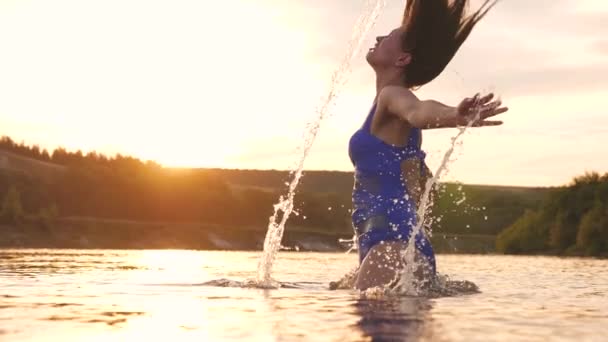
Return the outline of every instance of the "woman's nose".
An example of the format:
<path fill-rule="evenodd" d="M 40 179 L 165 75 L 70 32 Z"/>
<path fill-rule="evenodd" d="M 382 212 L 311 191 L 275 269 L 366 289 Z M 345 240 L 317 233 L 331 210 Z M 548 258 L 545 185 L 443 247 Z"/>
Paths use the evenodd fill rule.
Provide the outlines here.
<path fill-rule="evenodd" d="M 377 43 L 379 43 L 387 37 L 388 36 L 377 36 L 376 39 Z"/>

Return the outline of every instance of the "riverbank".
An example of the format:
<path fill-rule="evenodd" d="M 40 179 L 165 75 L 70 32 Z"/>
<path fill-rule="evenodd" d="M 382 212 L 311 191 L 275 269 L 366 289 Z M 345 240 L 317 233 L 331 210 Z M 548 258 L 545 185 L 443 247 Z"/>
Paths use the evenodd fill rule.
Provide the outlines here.
<path fill-rule="evenodd" d="M 18 226 L 12 225 L 0 225 L 0 248 L 55 248 L 78 249 L 181 249 L 204 250 L 262 250 L 266 227 L 260 226 L 230 226 L 196 223 L 149 222 L 126 220 L 117 220 L 77 217 L 56 219 L 50 227 L 33 223 L 25 223 Z M 325 252 L 336 251 L 346 251 L 351 245 L 338 242 L 342 239 L 352 239 L 352 235 L 311 229 L 307 227 L 289 226 L 284 233 L 283 244 L 287 249 Z M 464 235 L 435 233 L 432 239 L 435 250 L 439 253 L 460 253 L 489 254 L 495 252 L 495 235 Z"/>

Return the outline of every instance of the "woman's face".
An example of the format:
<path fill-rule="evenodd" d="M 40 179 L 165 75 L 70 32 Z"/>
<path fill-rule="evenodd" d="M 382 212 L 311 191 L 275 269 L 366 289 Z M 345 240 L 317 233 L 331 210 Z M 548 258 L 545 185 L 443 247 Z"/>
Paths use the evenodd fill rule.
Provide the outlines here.
<path fill-rule="evenodd" d="M 394 67 L 403 67 L 407 65 L 411 59 L 411 55 L 408 53 L 403 51 L 402 46 L 402 37 L 404 33 L 404 28 L 400 27 L 393 30 L 386 36 L 380 36 L 376 38 L 376 43 L 374 47 L 370 48 L 366 58 L 369 64 L 375 69 L 381 68 L 379 69 Z"/>

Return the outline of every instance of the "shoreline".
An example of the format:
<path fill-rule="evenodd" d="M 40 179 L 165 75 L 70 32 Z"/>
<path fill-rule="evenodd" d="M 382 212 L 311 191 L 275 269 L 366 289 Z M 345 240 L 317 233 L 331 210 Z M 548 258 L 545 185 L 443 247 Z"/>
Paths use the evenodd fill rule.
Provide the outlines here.
<path fill-rule="evenodd" d="M 205 224 L 183 223 L 164 224 L 160 223 L 131 222 L 129 226 L 107 227 L 104 220 L 86 220 L 96 225 L 104 224 L 100 227 L 72 224 L 45 229 L 31 224 L 18 226 L 0 225 L 0 249 L 22 250 L 37 249 L 80 250 L 167 250 L 223 251 L 262 252 L 265 231 L 259 229 L 226 227 Z M 453 235 L 436 233 L 431 240 L 436 254 L 447 255 L 504 255 L 528 257 L 543 256 L 562 258 L 608 259 L 608 255 L 590 256 L 575 252 L 563 253 L 548 253 L 506 254 L 498 253 L 492 243 L 496 236 L 473 235 Z M 300 231 L 286 231 L 283 240 L 285 248 L 281 252 L 328 252 L 333 253 L 346 252 L 351 246 L 338 242 L 338 239 L 349 239 L 353 236 L 328 232 Z M 148 234 L 144 236 L 135 234 L 145 232 L 132 226 L 144 226 Z M 220 227 L 222 232 L 208 230 Z"/>
<path fill-rule="evenodd" d="M 28 222 L 18 225 L 0 225 L 0 248 L 100 249 L 123 249 L 127 250 L 150 249 L 215 250 L 261 251 L 266 233 L 266 227 L 246 226 L 235 226 L 200 223 L 150 222 L 127 220 L 105 219 L 86 217 L 72 217 L 68 218 L 58 218 L 49 224 L 44 225 L 34 222 Z M 338 241 L 352 239 L 352 233 L 333 232 L 293 225 L 287 227 L 282 241 L 287 250 L 322 252 L 344 252 L 350 249 L 350 245 Z M 495 235 L 461 235 L 435 233 L 432 240 L 436 253 L 467 254 L 495 254 Z"/>
<path fill-rule="evenodd" d="M 85 217 L 56 218 L 48 227 L 35 222 L 28 222 L 18 225 L 0 225 L 0 248 L 5 249 L 126 250 L 172 250 L 247 251 L 258 252 L 262 251 L 267 227 L 243 226 L 231 226 L 205 223 L 153 222 Z M 436 254 L 504 255 L 570 257 L 607 259 L 608 255 L 589 256 L 573 251 L 566 253 L 552 253 L 502 254 L 497 252 L 495 245 L 496 235 L 464 234 L 444 234 L 435 232 L 431 239 Z M 319 252 L 345 252 L 351 247 L 347 243 L 339 243 L 339 239 L 352 239 L 352 234 L 324 231 L 298 226 L 290 226 L 285 231 L 283 241 L 284 251 Z"/>

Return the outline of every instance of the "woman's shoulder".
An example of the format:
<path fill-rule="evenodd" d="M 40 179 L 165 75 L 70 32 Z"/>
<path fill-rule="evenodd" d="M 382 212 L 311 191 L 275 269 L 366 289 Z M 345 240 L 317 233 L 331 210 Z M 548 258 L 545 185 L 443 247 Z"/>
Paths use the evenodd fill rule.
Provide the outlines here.
<path fill-rule="evenodd" d="M 384 87 L 379 91 L 378 95 L 378 99 L 385 99 L 383 100 L 390 99 L 396 97 L 407 99 L 413 99 L 417 100 L 418 99 L 412 90 L 406 87 L 398 85 L 390 85 Z"/>
<path fill-rule="evenodd" d="M 382 88 L 379 92 L 377 98 L 377 109 L 383 113 L 391 113 L 399 117 L 401 113 L 408 113 L 416 106 L 419 100 L 415 94 L 409 89 L 402 86 L 393 85 Z"/>

